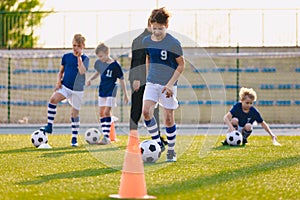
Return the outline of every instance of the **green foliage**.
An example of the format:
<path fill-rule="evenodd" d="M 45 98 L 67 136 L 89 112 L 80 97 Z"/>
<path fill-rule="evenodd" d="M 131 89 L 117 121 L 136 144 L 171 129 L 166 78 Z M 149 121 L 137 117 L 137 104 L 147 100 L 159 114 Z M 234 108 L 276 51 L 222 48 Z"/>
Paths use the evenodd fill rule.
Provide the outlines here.
<path fill-rule="evenodd" d="M 209 153 L 204 157 L 199 157 L 199 150 L 204 147 L 205 137 L 201 136 L 192 137 L 182 136 L 178 138 L 178 148 L 181 140 L 188 139 L 192 142 L 187 151 L 180 155 L 176 163 L 164 163 L 166 156 L 164 151 L 161 159 L 155 164 L 145 165 L 144 169 L 147 188 L 147 193 L 161 199 L 283 199 L 300 199 L 299 183 L 300 171 L 300 157 L 297 149 L 300 145 L 300 136 L 280 136 L 279 141 L 284 145 L 280 147 L 273 146 L 269 136 L 252 136 L 249 140 L 250 145 L 245 147 L 224 147 L 219 144 L 225 136 L 220 137 Z M 127 136 L 118 136 L 118 141 L 111 146 L 86 145 L 82 137 L 79 141 L 81 146 L 74 148 L 69 145 L 71 134 L 49 136 L 49 142 L 53 149 L 36 149 L 30 142 L 30 135 L 0 135 L 0 199 L 6 200 L 23 199 L 108 199 L 109 194 L 118 194 L 122 170 L 103 164 L 104 157 L 100 159 L 97 155 L 101 153 L 108 159 L 114 160 L 118 158 L 118 152 L 124 152 L 127 141 Z M 123 155 L 118 159 L 123 163 Z"/>
<path fill-rule="evenodd" d="M 52 11 L 40 11 L 43 4 L 38 0 L 2 0 L 0 4 L 0 24 L 1 22 L 0 31 L 1 36 L 0 41 L 0 47 L 7 47 L 9 46 L 15 48 L 30 48 L 34 47 L 36 43 L 38 38 L 34 34 L 34 29 L 40 24 L 42 19 Z"/>

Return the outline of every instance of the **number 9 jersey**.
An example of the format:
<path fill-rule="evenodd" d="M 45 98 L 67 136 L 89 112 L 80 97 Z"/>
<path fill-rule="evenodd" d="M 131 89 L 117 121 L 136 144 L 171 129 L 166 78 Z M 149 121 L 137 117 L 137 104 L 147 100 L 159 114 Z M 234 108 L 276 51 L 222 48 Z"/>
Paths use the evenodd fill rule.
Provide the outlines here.
<path fill-rule="evenodd" d="M 153 41 L 151 38 L 151 34 L 143 39 L 143 45 L 145 49 L 147 55 L 149 55 L 150 62 L 148 74 L 147 78 L 147 82 L 150 82 L 155 84 L 166 85 L 173 75 L 174 71 L 176 70 L 178 65 L 175 59 L 183 55 L 182 47 L 179 41 L 171 35 L 167 33 L 165 38 L 160 41 Z M 174 84 L 177 85 L 177 82 Z"/>

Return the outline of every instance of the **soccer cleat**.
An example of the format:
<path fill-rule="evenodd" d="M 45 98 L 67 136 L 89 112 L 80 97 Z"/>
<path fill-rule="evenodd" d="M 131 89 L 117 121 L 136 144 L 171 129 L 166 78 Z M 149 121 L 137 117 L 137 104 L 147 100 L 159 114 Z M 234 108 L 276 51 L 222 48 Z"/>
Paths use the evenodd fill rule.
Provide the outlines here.
<path fill-rule="evenodd" d="M 223 146 L 225 146 L 229 145 L 227 141 L 228 140 L 223 140 L 225 141 L 221 142 Z"/>
<path fill-rule="evenodd" d="M 168 150 L 167 154 L 167 158 L 166 161 L 169 162 L 176 162 L 177 161 L 176 154 L 174 150 Z"/>
<path fill-rule="evenodd" d="M 52 126 L 47 125 L 45 126 L 40 128 L 40 130 L 50 134 L 52 134 Z"/>
<path fill-rule="evenodd" d="M 168 143 L 163 137 L 160 137 L 161 142 L 160 146 L 161 148 L 161 152 L 165 151 L 165 146 L 169 144 Z"/>
<path fill-rule="evenodd" d="M 76 147 L 78 146 L 77 138 L 76 137 L 72 137 L 71 144 L 71 146 Z"/>
<path fill-rule="evenodd" d="M 247 138 L 243 138 L 242 146 L 244 146 L 248 143 Z"/>
<path fill-rule="evenodd" d="M 101 141 L 96 144 L 102 145 L 106 145 L 111 143 L 110 138 L 105 136 L 104 136 Z"/>

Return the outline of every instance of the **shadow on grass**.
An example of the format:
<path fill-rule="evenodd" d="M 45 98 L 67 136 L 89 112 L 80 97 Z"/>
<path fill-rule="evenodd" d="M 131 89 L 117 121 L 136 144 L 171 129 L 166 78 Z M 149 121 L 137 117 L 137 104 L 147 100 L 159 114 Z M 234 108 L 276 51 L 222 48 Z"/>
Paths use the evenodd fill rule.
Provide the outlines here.
<path fill-rule="evenodd" d="M 93 149 L 89 149 L 89 148 L 85 146 L 81 146 L 77 147 L 68 146 L 66 147 L 62 147 L 56 148 L 56 147 L 49 149 L 40 149 L 33 147 L 28 147 L 24 148 L 7 150 L 3 151 L 0 151 L 0 154 L 7 154 L 22 153 L 35 152 L 33 153 L 40 152 L 48 152 L 45 154 L 41 156 L 43 157 L 53 157 L 60 156 L 66 154 L 73 154 L 91 152 L 95 152 L 110 151 L 114 151 L 126 149 L 126 146 L 110 147 L 105 146 L 105 148 Z"/>
<path fill-rule="evenodd" d="M 292 156 L 294 157 L 283 158 L 255 165 L 234 170 L 230 170 L 226 171 L 216 174 L 208 176 L 198 176 L 193 178 L 186 181 L 182 181 L 171 184 L 166 185 L 158 185 L 151 189 L 155 189 L 157 194 L 161 194 L 174 193 L 175 190 L 177 194 L 178 193 L 183 192 L 190 191 L 214 185 L 217 185 L 224 182 L 233 181 L 236 179 L 246 178 L 255 174 L 264 173 L 270 171 L 276 170 L 289 167 L 300 164 L 300 156 Z"/>
<path fill-rule="evenodd" d="M 90 177 L 103 175 L 111 173 L 117 172 L 118 170 L 111 168 L 99 168 L 97 169 L 87 169 L 80 171 L 76 171 L 60 173 L 42 176 L 36 177 L 38 178 L 37 180 L 33 180 L 18 182 L 15 184 L 22 185 L 35 185 L 44 183 L 52 180 L 63 179 L 70 179 L 77 178 Z"/>
<path fill-rule="evenodd" d="M 96 149 L 87 149 L 89 148 L 81 147 L 79 150 L 79 147 L 71 147 L 72 151 L 68 151 L 50 152 L 49 151 L 46 153 L 41 155 L 41 157 L 59 157 L 68 154 L 73 154 L 86 153 L 91 152 L 91 153 L 111 151 L 118 151 L 124 148 L 123 146 L 118 146 L 120 147 L 108 147 Z"/>
<path fill-rule="evenodd" d="M 244 148 L 247 146 L 236 146 L 224 145 L 220 145 L 222 146 L 218 146 L 211 149 L 216 150 L 229 150 L 233 148 Z"/>

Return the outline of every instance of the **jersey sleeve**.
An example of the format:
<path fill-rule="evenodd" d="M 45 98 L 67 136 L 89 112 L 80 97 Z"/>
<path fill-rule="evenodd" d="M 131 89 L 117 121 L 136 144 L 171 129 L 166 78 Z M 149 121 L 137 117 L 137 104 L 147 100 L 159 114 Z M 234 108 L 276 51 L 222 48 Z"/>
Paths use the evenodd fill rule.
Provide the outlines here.
<path fill-rule="evenodd" d="M 255 119 L 257 122 L 258 123 L 262 123 L 263 121 L 263 119 L 259 111 L 255 108 L 254 109 Z"/>
<path fill-rule="evenodd" d="M 229 112 L 234 116 L 235 116 L 238 111 L 238 105 L 240 104 L 236 103 L 237 104 L 233 105 Z"/>
<path fill-rule="evenodd" d="M 115 62 L 116 63 L 116 67 L 114 69 L 114 73 L 113 74 L 115 78 L 118 78 L 123 80 L 124 79 L 124 75 L 121 65 L 119 63 Z"/>
<path fill-rule="evenodd" d="M 94 69 L 101 74 L 100 68 L 100 64 L 99 60 L 96 60 L 94 64 Z"/>
<path fill-rule="evenodd" d="M 86 69 L 87 71 L 89 67 L 90 58 L 89 60 L 89 57 L 85 56 L 84 56 L 83 59 L 83 63 Z"/>
<path fill-rule="evenodd" d="M 64 54 L 61 60 L 61 65 L 65 66 L 66 60 L 66 54 Z"/>
<path fill-rule="evenodd" d="M 177 39 L 175 43 L 174 41 L 174 45 L 173 45 L 171 50 L 172 52 L 175 56 L 175 58 L 179 57 L 183 55 L 183 52 L 182 47 L 179 41 Z"/>

